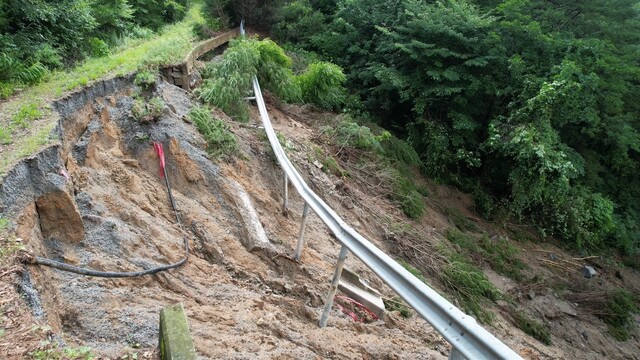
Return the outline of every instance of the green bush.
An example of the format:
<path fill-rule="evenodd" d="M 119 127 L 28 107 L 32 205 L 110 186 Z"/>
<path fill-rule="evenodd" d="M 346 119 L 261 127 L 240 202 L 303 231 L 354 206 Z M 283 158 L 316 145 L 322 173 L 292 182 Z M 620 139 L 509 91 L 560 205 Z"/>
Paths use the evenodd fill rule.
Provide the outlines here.
<path fill-rule="evenodd" d="M 248 121 L 248 109 L 246 103 L 243 99 L 251 90 L 251 80 L 253 76 L 257 76 L 262 88 L 270 92 L 282 100 L 293 102 L 305 101 L 315 103 L 324 108 L 335 108 L 343 102 L 345 77 L 339 67 L 330 63 L 320 62 L 311 64 L 305 73 L 294 78 L 292 69 L 293 63 L 282 48 L 270 39 L 265 39 L 260 41 L 253 39 L 240 39 L 232 41 L 221 62 L 210 63 L 203 75 L 205 80 L 198 92 L 201 99 L 221 109 L 236 120 L 243 121 Z"/>
<path fill-rule="evenodd" d="M 393 136 L 386 137 L 380 142 L 384 151 L 384 155 L 389 159 L 398 161 L 404 164 L 408 167 L 416 166 L 417 167 L 421 166 L 421 161 L 419 156 L 411 145 L 405 141 Z"/>
<path fill-rule="evenodd" d="M 393 179 L 392 180 L 392 197 L 400 206 L 405 215 L 412 219 L 417 219 L 425 212 L 425 205 L 422 194 L 417 190 L 415 184 L 411 178 L 406 174 L 401 173 L 400 171 L 396 171 Z"/>
<path fill-rule="evenodd" d="M 351 147 L 363 150 L 372 151 L 379 154 L 384 153 L 378 137 L 375 136 L 369 127 L 359 125 L 347 115 L 335 126 L 327 126 L 322 128 L 322 132 L 327 136 L 335 140 L 339 145 L 344 146 Z"/>
<path fill-rule="evenodd" d="M 443 212 L 453 223 L 459 230 L 465 231 L 480 232 L 481 230 L 475 222 L 468 218 L 457 209 L 455 208 L 444 208 Z"/>
<path fill-rule="evenodd" d="M 230 44 L 221 62 L 209 63 L 203 75 L 205 80 L 200 88 L 195 91 L 202 100 L 219 108 L 228 115 L 239 121 L 246 122 L 249 118 L 249 112 L 247 104 L 243 99 L 251 88 L 251 78 L 257 74 L 260 55 L 255 46 L 255 40 L 234 40 Z"/>
<path fill-rule="evenodd" d="M 346 90 L 344 86 L 346 78 L 340 67 L 334 64 L 326 62 L 314 62 L 308 66 L 305 72 L 295 78 L 301 91 L 302 100 L 307 103 L 313 103 L 323 109 L 330 110 L 338 109 L 344 102 L 346 95 Z"/>
<path fill-rule="evenodd" d="M 211 112 L 206 108 L 202 107 L 193 107 L 188 114 L 189 119 L 194 123 L 207 142 L 209 155 L 215 158 L 228 157 L 234 155 L 238 152 L 239 148 L 235 135 L 229 129 L 223 120 L 215 119 L 211 116 Z"/>
<path fill-rule="evenodd" d="M 47 70 L 44 66 L 37 62 L 29 66 L 25 66 L 22 62 L 4 53 L 0 53 L 0 81 L 7 82 L 14 82 L 26 84 L 34 84 L 40 81 L 47 74 Z"/>

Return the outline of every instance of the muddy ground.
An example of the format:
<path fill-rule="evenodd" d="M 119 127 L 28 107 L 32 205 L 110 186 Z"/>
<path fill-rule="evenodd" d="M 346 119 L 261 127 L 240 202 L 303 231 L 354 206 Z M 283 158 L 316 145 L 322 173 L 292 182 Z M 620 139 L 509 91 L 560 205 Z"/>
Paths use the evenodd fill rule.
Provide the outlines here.
<path fill-rule="evenodd" d="M 89 346 L 100 356 L 114 358 L 137 352 L 151 358 L 156 356 L 159 310 L 176 302 L 183 302 L 199 358 L 252 359 L 445 359 L 451 347 L 427 324 L 415 314 L 407 319 L 392 311 L 381 322 L 358 323 L 334 307 L 327 329 L 316 326 L 340 247 L 318 217 L 311 215 L 306 230 L 306 244 L 300 263 L 292 260 L 302 212 L 302 201 L 291 188 L 288 214 L 282 212 L 282 175 L 269 148 L 255 109 L 250 124 L 236 124 L 220 112 L 215 115 L 227 121 L 240 142 L 240 152 L 228 161 L 211 160 L 206 153 L 206 143 L 184 116 L 195 102 L 187 92 L 159 81 L 151 93 L 141 93 L 127 78 L 106 81 L 58 101 L 55 107 L 61 116 L 57 144 L 18 165 L 4 178 L 0 194 L 2 217 L 11 217 L 15 234 L 31 253 L 79 266 L 108 271 L 133 271 L 178 261 L 184 256 L 183 239 L 188 238 L 192 253 L 186 266 L 156 275 L 130 279 L 100 279 L 32 265 L 1 277 L 5 310 L 0 325 L 7 331 L 0 339 L 0 355 L 9 358 L 28 358 L 41 339 L 68 346 Z M 391 224 L 406 224 L 420 233 L 422 240 L 439 244 L 451 222 L 441 211 L 443 202 L 474 218 L 470 197 L 446 187 L 429 183 L 428 213 L 418 221 L 409 221 L 385 195 L 360 183 L 353 177 L 339 177 L 323 172 L 309 155 L 319 144 L 318 133 L 323 120 L 332 116 L 302 108 L 271 104 L 269 110 L 275 127 L 289 142 L 284 148 L 310 186 L 350 224 L 380 248 L 394 255 L 395 247 L 388 235 Z M 551 327 L 554 343 L 547 347 L 515 327 L 496 304 L 497 321 L 488 330 L 528 359 L 640 359 L 640 346 L 637 329 L 632 340 L 617 342 L 606 333 L 606 326 L 594 316 L 581 314 L 575 305 L 561 299 L 551 289 L 537 289 L 519 300 L 519 306 Z M 244 245 L 248 233 L 236 203 L 237 193 L 230 184 L 236 181 L 249 194 L 270 244 L 248 252 Z M 538 262 L 545 250 L 570 259 L 571 255 L 552 244 L 518 243 L 530 272 L 549 277 L 564 276 Z M 142 123 L 132 118 L 131 109 L 136 96 L 150 97 L 161 96 L 166 104 L 159 120 Z M 152 143 L 162 142 L 167 156 L 167 172 L 184 227 L 177 226 Z M 395 295 L 352 255 L 345 264 L 389 298 Z M 638 273 L 626 268 L 618 279 L 603 264 L 598 280 L 639 288 Z M 516 290 L 519 285 L 486 269 L 487 275 L 505 292 Z M 490 231 L 500 231 L 496 225 L 480 224 Z M 14 345 L 22 338 L 24 346 Z"/>

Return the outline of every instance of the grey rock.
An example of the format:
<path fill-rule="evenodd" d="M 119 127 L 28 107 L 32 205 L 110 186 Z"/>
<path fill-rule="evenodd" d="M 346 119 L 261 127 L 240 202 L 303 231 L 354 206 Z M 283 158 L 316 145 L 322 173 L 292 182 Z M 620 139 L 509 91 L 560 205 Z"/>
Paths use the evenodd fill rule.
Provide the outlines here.
<path fill-rule="evenodd" d="M 580 270 L 583 276 L 587 278 L 591 278 L 598 274 L 597 273 L 593 267 L 589 266 L 585 266 Z"/>

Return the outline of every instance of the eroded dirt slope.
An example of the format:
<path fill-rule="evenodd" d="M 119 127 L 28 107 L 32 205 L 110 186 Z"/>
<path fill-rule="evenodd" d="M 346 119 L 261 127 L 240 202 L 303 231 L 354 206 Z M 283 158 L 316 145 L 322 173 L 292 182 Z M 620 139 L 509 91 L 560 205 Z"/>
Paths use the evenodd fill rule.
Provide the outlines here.
<path fill-rule="evenodd" d="M 334 307 L 327 329 L 318 328 L 317 323 L 339 248 L 326 227 L 312 213 L 306 228 L 306 243 L 301 262 L 292 261 L 303 203 L 291 188 L 288 215 L 282 214 L 282 174 L 274 160 L 254 110 L 250 124 L 239 124 L 218 113 L 232 128 L 240 143 L 240 154 L 229 162 L 209 160 L 205 142 L 184 116 L 195 102 L 184 91 L 162 82 L 144 97 L 161 96 L 166 104 L 159 120 L 141 124 L 132 117 L 133 98 L 139 95 L 129 78 L 107 81 L 57 102 L 62 121 L 56 132 L 61 142 L 19 165 L 3 180 L 0 211 L 14 220 L 16 234 L 34 254 L 97 270 L 130 271 L 177 261 L 183 256 L 183 238 L 188 237 L 192 253 L 188 263 L 179 269 L 147 277 L 115 280 L 86 277 L 32 265 L 18 277 L 21 292 L 32 310 L 29 321 L 51 325 L 54 341 L 70 345 L 86 345 L 102 356 L 113 357 L 132 351 L 151 352 L 157 347 L 158 317 L 160 308 L 180 301 L 184 304 L 198 354 L 201 358 L 268 359 L 364 358 L 369 359 L 445 359 L 450 348 L 431 327 L 415 315 L 407 319 L 389 312 L 382 323 L 358 324 Z M 269 107 L 274 126 L 287 140 L 286 151 L 311 186 L 353 227 L 394 257 L 408 255 L 399 250 L 404 240 L 394 232 L 394 223 L 410 227 L 433 248 L 442 242 L 445 231 L 454 224 L 442 211 L 444 203 L 473 218 L 470 198 L 443 186 L 429 184 L 431 194 L 426 213 L 419 221 L 408 221 L 384 193 L 359 180 L 367 174 L 342 178 L 324 172 L 314 163 L 313 152 L 324 145 L 318 140 L 319 128 L 327 115 L 296 108 Z M 534 289 L 529 298 L 519 300 L 521 308 L 547 320 L 553 328 L 553 345 L 547 347 L 515 327 L 496 305 L 497 320 L 489 330 L 526 358 L 535 359 L 639 358 L 638 338 L 619 344 L 606 336 L 606 325 L 562 310 L 572 306 L 545 289 Z M 270 244 L 250 252 L 243 245 L 248 234 L 236 204 L 237 194 L 230 182 L 237 182 L 249 194 Z M 176 225 L 152 142 L 163 143 L 167 157 L 167 170 L 184 228 Z M 540 249 L 560 254 L 564 252 L 550 244 L 522 243 L 524 261 L 529 257 L 530 273 L 557 276 L 532 256 Z M 390 299 L 394 294 L 352 255 L 345 264 Z M 505 292 L 518 292 L 518 285 L 486 268 L 487 275 Z M 0 350 L 14 358 L 23 358 L 31 349 L 8 346 Z M 622 276 L 632 284 L 638 273 L 629 271 Z M 500 227 L 484 224 L 490 232 L 501 232 Z"/>
<path fill-rule="evenodd" d="M 243 150 L 247 159 L 220 166 L 208 160 L 202 138 L 183 118 L 191 103 L 187 94 L 172 86 L 160 83 L 156 91 L 167 104 L 158 122 L 140 123 L 131 118 L 132 90 L 126 87 L 106 96 L 90 99 L 67 114 L 62 123 L 61 143 L 54 151 L 60 159 L 44 176 L 58 185 L 54 191 L 24 195 L 25 201 L 11 201 L 11 210 L 16 212 L 17 234 L 34 253 L 79 266 L 112 271 L 130 271 L 179 260 L 183 255 L 182 240 L 187 235 L 193 252 L 187 265 L 173 271 L 140 278 L 115 280 L 86 277 L 41 267 L 29 267 L 22 277 L 22 288 L 35 290 L 29 300 L 33 307 L 43 308 L 37 315 L 51 325 L 57 340 L 91 347 L 100 354 L 113 357 L 127 347 L 154 348 L 157 344 L 159 310 L 168 304 L 183 302 L 186 309 L 198 354 L 204 358 L 424 358 L 443 357 L 449 350 L 428 325 L 417 319 L 374 325 L 357 324 L 336 311 L 328 328 L 319 330 L 317 321 L 337 253 L 338 247 L 317 219 L 312 218 L 307 228 L 308 244 L 301 263 L 291 261 L 302 203 L 292 195 L 290 217 L 281 214 L 281 175 L 267 153 L 258 128 L 244 128 Z M 246 233 L 234 201 L 235 195 L 228 184 L 232 178 L 239 182 L 251 196 L 273 246 L 251 252 L 246 251 L 242 239 Z M 185 230 L 176 226 L 151 141 L 163 142 L 167 154 L 168 172 Z M 45 217 L 64 225 L 54 230 L 42 225 Z M 347 265 L 359 270 L 363 267 L 350 258 Z M 29 177 L 40 176 L 34 170 Z"/>

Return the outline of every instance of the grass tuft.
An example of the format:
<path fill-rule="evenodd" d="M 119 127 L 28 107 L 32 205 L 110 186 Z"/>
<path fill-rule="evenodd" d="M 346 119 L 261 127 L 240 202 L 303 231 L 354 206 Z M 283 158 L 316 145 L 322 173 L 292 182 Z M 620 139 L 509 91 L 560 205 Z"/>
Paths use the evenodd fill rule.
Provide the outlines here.
<path fill-rule="evenodd" d="M 486 309 L 484 305 L 489 301 L 495 301 L 501 299 L 502 295 L 498 289 L 489 281 L 481 270 L 465 261 L 460 255 L 453 253 L 450 256 L 450 261 L 442 270 L 441 278 L 446 287 L 452 291 L 461 302 L 465 310 L 475 316 L 480 323 L 490 324 L 493 320 L 495 315 Z"/>
<path fill-rule="evenodd" d="M 43 112 L 39 109 L 39 105 L 36 103 L 30 103 L 21 107 L 17 113 L 12 117 L 11 121 L 12 125 L 18 126 L 22 128 L 28 128 L 31 122 L 43 116 Z"/>
<path fill-rule="evenodd" d="M 630 338 L 631 334 L 631 330 L 636 326 L 633 318 L 633 314 L 638 313 L 639 309 L 636 305 L 638 299 L 630 292 L 625 289 L 619 289 L 612 294 L 606 301 L 605 310 L 601 317 L 608 326 L 609 333 L 618 341 L 624 341 Z"/>
<path fill-rule="evenodd" d="M 527 334 L 547 345 L 552 345 L 551 336 L 549 330 L 546 326 L 534 319 L 526 315 L 524 312 L 515 310 L 513 314 L 515 323 L 518 328 L 522 330 Z"/>
<path fill-rule="evenodd" d="M 516 280 L 523 280 L 522 270 L 527 266 L 518 258 L 518 249 L 510 244 L 508 240 L 504 238 L 492 239 L 485 235 L 483 235 L 479 238 L 461 232 L 455 229 L 448 229 L 446 233 L 446 237 L 450 242 L 459 246 L 462 253 L 470 254 L 472 258 L 480 257 L 482 261 L 488 262 L 493 270 L 500 274 Z"/>
<path fill-rule="evenodd" d="M 481 230 L 476 223 L 465 216 L 457 209 L 453 208 L 445 208 L 443 212 L 453 223 L 457 228 L 463 231 L 470 231 L 479 233 Z"/>

